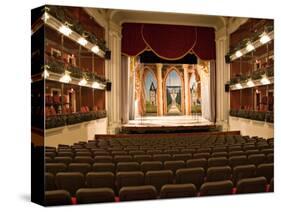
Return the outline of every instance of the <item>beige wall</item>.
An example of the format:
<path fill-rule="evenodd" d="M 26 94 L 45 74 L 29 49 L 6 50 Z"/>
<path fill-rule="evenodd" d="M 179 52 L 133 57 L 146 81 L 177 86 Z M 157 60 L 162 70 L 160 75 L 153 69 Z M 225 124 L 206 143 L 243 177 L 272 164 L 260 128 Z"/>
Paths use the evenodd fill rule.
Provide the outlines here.
<path fill-rule="evenodd" d="M 274 137 L 274 125 L 270 123 L 266 123 L 264 122 L 247 119 L 235 117 L 229 117 L 229 130 L 239 130 L 241 133 L 241 135 L 257 136 L 265 138 L 270 138 Z"/>
<path fill-rule="evenodd" d="M 45 146 L 50 146 L 57 147 L 59 143 L 60 144 L 64 144 L 71 145 L 76 142 L 80 141 L 84 141 L 93 140 L 95 136 L 95 134 L 106 134 L 107 132 L 107 118 L 102 118 L 104 119 L 99 119 L 88 122 L 81 123 L 67 126 L 50 129 L 49 129 L 45 131 Z"/>

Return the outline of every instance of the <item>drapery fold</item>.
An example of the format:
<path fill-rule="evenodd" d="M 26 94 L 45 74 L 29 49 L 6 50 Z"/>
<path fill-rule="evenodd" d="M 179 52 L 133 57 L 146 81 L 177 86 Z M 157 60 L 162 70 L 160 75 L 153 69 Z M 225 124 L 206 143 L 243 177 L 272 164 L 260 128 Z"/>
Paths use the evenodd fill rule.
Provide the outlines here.
<path fill-rule="evenodd" d="M 124 23 L 122 26 L 122 54 L 130 56 L 136 56 L 140 54 L 146 50 L 150 50 L 154 52 L 158 57 L 168 60 L 177 60 L 184 57 L 187 53 L 194 53 L 198 57 L 203 60 L 211 60 L 215 59 L 215 32 L 213 28 L 207 27 L 201 27 L 187 26 L 175 25 L 153 24 L 129 23 Z"/>

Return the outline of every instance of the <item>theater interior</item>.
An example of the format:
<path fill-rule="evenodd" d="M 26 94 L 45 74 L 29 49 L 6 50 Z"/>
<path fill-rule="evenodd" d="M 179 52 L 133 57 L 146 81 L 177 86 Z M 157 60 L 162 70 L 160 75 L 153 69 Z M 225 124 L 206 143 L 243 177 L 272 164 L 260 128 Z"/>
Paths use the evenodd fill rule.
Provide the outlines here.
<path fill-rule="evenodd" d="M 220 195 L 233 195 L 274 191 L 274 26 L 273 19 L 249 18 L 127 10 L 46 5 L 32 10 L 31 82 L 32 186 L 32 201 L 45 206 L 160 199 Z"/>

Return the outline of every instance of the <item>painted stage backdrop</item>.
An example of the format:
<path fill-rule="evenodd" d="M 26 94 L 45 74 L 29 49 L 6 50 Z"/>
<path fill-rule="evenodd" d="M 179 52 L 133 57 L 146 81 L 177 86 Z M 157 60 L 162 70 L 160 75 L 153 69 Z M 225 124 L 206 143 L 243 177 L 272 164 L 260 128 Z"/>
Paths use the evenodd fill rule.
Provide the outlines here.
<path fill-rule="evenodd" d="M 167 110 L 167 114 L 170 115 L 180 115 L 182 111 L 181 110 L 181 85 L 181 80 L 178 74 L 175 70 L 174 70 L 169 73 L 169 74 L 166 81 L 166 92 Z"/>
<path fill-rule="evenodd" d="M 146 76 L 145 83 L 145 108 L 146 114 L 148 114 L 153 115 L 153 114 L 157 115 L 157 82 L 154 75 L 149 71 Z"/>

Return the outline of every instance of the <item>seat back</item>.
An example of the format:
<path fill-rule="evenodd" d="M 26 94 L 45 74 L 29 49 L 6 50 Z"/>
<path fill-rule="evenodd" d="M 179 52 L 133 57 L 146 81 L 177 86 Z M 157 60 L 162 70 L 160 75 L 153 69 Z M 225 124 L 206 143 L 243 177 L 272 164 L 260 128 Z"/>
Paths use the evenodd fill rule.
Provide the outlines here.
<path fill-rule="evenodd" d="M 189 197 L 193 197 L 197 195 L 197 190 L 195 185 L 191 184 L 167 184 L 163 186 L 162 187 L 160 193 L 160 198 L 174 198 Z"/>
<path fill-rule="evenodd" d="M 140 166 L 138 162 L 118 162 L 116 168 L 116 172 L 127 171 L 138 171 L 140 170 Z"/>
<path fill-rule="evenodd" d="M 143 200 L 156 199 L 157 197 L 157 192 L 155 187 L 150 185 L 146 185 L 142 186 L 136 186 L 122 187 L 119 192 L 119 195 L 120 201 L 126 201 L 139 200 Z"/>
<path fill-rule="evenodd" d="M 181 160 L 177 160 L 179 161 L 165 161 L 164 164 L 164 169 L 167 170 L 173 170 L 171 171 L 175 174 L 178 169 L 185 168 L 185 162 Z"/>
<path fill-rule="evenodd" d="M 257 171 L 256 175 L 259 176 L 264 176 L 267 180 L 267 181 L 269 184 L 274 175 L 274 167 L 273 163 L 263 163 L 265 164 L 261 164 L 258 166 L 256 171 Z"/>
<path fill-rule="evenodd" d="M 256 172 L 256 168 L 255 165 L 251 164 L 252 165 L 243 165 L 234 167 L 233 172 L 232 178 L 234 183 L 234 185 L 236 185 L 238 181 L 245 178 L 249 178 L 254 177 Z"/>
<path fill-rule="evenodd" d="M 68 167 L 68 171 L 71 172 L 79 172 L 85 174 L 91 171 L 91 169 L 92 169 L 90 164 L 88 163 L 70 163 Z"/>
<path fill-rule="evenodd" d="M 65 190 L 54 190 L 50 191 L 45 191 L 45 198 L 44 205 L 47 206 L 65 205 L 70 205 L 72 203 L 71 200 L 71 196 L 69 192 Z"/>
<path fill-rule="evenodd" d="M 208 159 L 208 167 L 214 167 L 223 166 L 227 166 L 228 164 L 228 159 L 225 157 L 212 157 Z"/>
<path fill-rule="evenodd" d="M 171 155 L 169 154 L 154 154 L 153 156 L 153 160 L 158 161 L 159 161 L 163 162 L 171 159 Z"/>
<path fill-rule="evenodd" d="M 122 162 L 132 162 L 133 160 L 132 156 L 130 155 L 115 155 L 114 157 L 114 161 L 115 163 Z"/>
<path fill-rule="evenodd" d="M 55 178 L 54 174 L 47 172 L 45 174 L 45 189 L 46 191 L 51 190 L 56 190 L 55 179 Z"/>
<path fill-rule="evenodd" d="M 93 167 L 93 171 L 98 172 L 113 172 L 114 174 L 115 170 L 115 164 L 113 163 L 94 163 L 92 169 Z"/>
<path fill-rule="evenodd" d="M 186 167 L 189 168 L 201 167 L 205 169 L 207 166 L 207 160 L 204 158 L 200 158 L 202 159 L 191 159 L 186 161 Z"/>
<path fill-rule="evenodd" d="M 66 190 L 72 195 L 70 196 L 75 196 L 76 192 L 79 188 L 83 188 L 85 186 L 84 183 L 84 176 L 82 173 L 78 172 L 58 172 L 56 176 L 56 184 L 58 189 L 61 189 Z"/>
<path fill-rule="evenodd" d="M 162 186 L 166 184 L 171 184 L 173 181 L 173 172 L 170 170 L 164 170 L 160 171 L 150 171 L 146 172 L 145 177 L 145 184 L 147 185 L 151 185 L 155 186 L 155 187 L 159 193 L 160 191 Z"/>
<path fill-rule="evenodd" d="M 194 159 L 198 159 L 203 158 L 208 159 L 210 157 L 210 153 L 209 152 L 206 152 L 202 153 L 194 153 L 193 156 Z"/>
<path fill-rule="evenodd" d="M 113 161 L 112 156 L 108 155 L 103 155 L 105 156 L 95 156 L 94 159 L 95 163 L 111 163 Z"/>
<path fill-rule="evenodd" d="M 204 181 L 205 171 L 202 167 L 198 167 L 196 168 L 190 168 L 178 169 L 176 172 L 176 183 L 179 184 L 187 184 L 191 183 L 193 184 L 199 189 Z"/>
<path fill-rule="evenodd" d="M 253 193 L 264 192 L 266 191 L 266 187 L 267 181 L 265 177 L 257 177 L 253 178 L 248 178 L 242 179 L 237 182 L 237 189 L 236 193 L 240 194 L 241 193 Z"/>
<path fill-rule="evenodd" d="M 88 187 L 95 188 L 100 188 L 104 187 L 106 188 L 110 188 L 114 190 L 115 189 L 115 185 L 114 183 L 115 177 L 113 173 L 111 172 L 89 172 L 86 176 L 86 184 Z"/>
<path fill-rule="evenodd" d="M 228 180 L 225 181 L 209 182 L 204 183 L 201 187 L 200 190 L 200 196 L 218 195 L 223 195 L 232 194 L 232 191 L 233 185 L 232 181 Z"/>
<path fill-rule="evenodd" d="M 220 166 L 218 167 L 214 167 L 208 168 L 207 173 L 207 181 L 210 182 L 217 181 L 230 180 L 231 178 L 231 167 L 227 166 Z"/>
<path fill-rule="evenodd" d="M 112 189 L 108 188 L 80 188 L 82 189 L 78 189 L 76 193 L 77 203 L 80 204 L 94 203 L 109 202 L 113 202 L 115 201 L 115 197 L 114 192 Z"/>
<path fill-rule="evenodd" d="M 94 159 L 90 156 L 76 156 L 73 161 L 73 162 L 78 163 L 86 163 L 93 164 L 94 163 Z"/>
<path fill-rule="evenodd" d="M 161 161 L 144 161 L 146 162 L 142 162 L 140 166 L 142 172 L 143 170 L 144 174 L 145 172 L 150 171 L 161 170 L 163 169 L 163 165 Z"/>
<path fill-rule="evenodd" d="M 116 175 L 116 180 L 117 188 L 119 191 L 122 187 L 127 186 L 136 186 L 143 185 L 144 183 L 144 173 L 140 171 L 129 171 L 127 172 L 117 172 Z"/>
<path fill-rule="evenodd" d="M 52 174 L 56 175 L 56 173 L 61 172 L 63 172 L 67 170 L 67 168 L 66 164 L 62 163 L 46 163 L 45 168 L 45 172 L 54 173 Z"/>
<path fill-rule="evenodd" d="M 72 162 L 72 157 L 66 156 L 62 156 L 64 157 L 56 156 L 58 157 L 54 157 L 53 161 L 57 163 L 61 163 L 68 164 Z"/>
<path fill-rule="evenodd" d="M 233 156 L 229 158 L 229 164 L 233 169 L 235 166 L 242 165 L 247 165 L 248 161 L 247 160 L 247 156 L 245 155 L 242 155 L 238 156 Z"/>
<path fill-rule="evenodd" d="M 191 159 L 192 158 L 192 154 L 190 153 L 181 153 L 177 154 L 173 154 L 172 159 L 175 160 L 181 160 L 185 161 Z"/>
<path fill-rule="evenodd" d="M 151 161 L 152 160 L 152 156 L 151 155 L 147 155 L 143 154 L 145 155 L 135 155 L 133 156 L 133 160 L 140 163 L 146 161 Z"/>
<path fill-rule="evenodd" d="M 249 164 L 253 164 L 257 166 L 262 163 L 266 161 L 266 158 L 265 154 L 252 154 L 248 156 L 248 160 Z"/>

